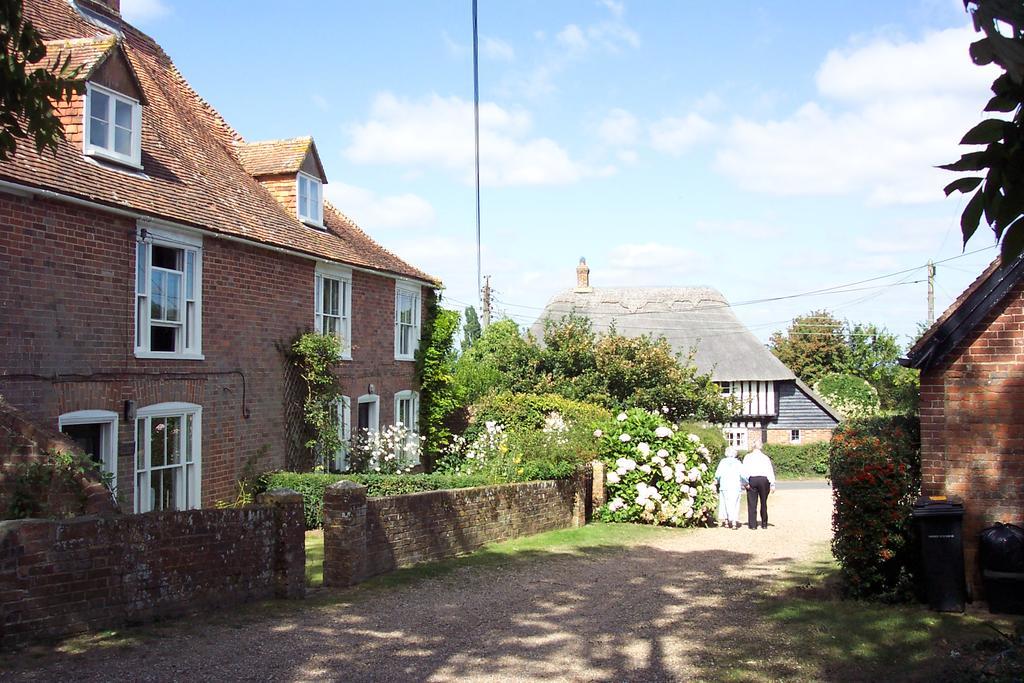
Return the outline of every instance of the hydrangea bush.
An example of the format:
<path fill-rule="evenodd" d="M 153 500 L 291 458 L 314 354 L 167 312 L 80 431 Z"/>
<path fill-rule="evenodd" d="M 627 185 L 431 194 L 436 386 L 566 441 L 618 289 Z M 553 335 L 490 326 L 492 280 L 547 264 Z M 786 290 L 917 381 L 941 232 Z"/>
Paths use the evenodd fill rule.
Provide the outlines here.
<path fill-rule="evenodd" d="M 632 409 L 607 422 L 593 433 L 600 443 L 600 458 L 606 466 L 606 484 L 607 502 L 597 513 L 603 521 L 647 523 L 676 526 L 693 526 L 713 522 L 718 498 L 713 485 L 713 471 L 710 466 L 711 454 L 698 435 L 679 430 L 657 414 L 637 409 Z"/>

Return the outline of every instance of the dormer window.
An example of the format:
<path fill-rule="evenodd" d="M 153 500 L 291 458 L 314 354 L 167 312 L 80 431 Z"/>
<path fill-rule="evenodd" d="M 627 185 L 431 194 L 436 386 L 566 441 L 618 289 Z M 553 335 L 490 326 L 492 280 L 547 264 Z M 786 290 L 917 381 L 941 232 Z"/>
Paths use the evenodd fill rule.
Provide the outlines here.
<path fill-rule="evenodd" d="M 308 224 L 319 227 L 323 226 L 322 191 L 322 184 L 320 180 L 307 174 L 300 172 L 297 176 L 297 193 L 298 215 L 299 219 Z"/>
<path fill-rule="evenodd" d="M 87 83 L 85 114 L 84 154 L 103 158 L 141 168 L 141 104 L 136 100 L 93 83 Z"/>

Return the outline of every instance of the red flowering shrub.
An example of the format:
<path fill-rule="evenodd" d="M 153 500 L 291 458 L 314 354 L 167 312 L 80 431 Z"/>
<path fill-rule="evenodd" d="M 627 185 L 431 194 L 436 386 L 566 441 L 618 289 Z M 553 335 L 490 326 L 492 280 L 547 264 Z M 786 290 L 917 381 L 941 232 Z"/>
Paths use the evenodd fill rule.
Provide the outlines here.
<path fill-rule="evenodd" d="M 911 507 L 920 489 L 920 429 L 918 419 L 900 416 L 867 419 L 844 424 L 834 431 L 829 450 L 829 477 L 832 481 L 834 502 L 832 551 L 840 564 L 844 595 L 848 597 L 896 600 L 909 598 L 915 561 L 911 540 Z"/>

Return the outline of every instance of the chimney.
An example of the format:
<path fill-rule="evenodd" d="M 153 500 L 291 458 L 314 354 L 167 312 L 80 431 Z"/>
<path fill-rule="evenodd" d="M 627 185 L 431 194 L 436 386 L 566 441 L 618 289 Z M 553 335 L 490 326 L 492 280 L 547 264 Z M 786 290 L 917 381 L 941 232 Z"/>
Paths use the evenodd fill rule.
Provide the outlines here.
<path fill-rule="evenodd" d="M 577 274 L 577 285 L 574 292 L 581 293 L 591 293 L 593 290 L 589 282 L 589 274 L 590 270 L 586 263 L 585 258 L 581 257 L 576 270 Z"/>
<path fill-rule="evenodd" d="M 115 17 L 120 17 L 120 8 L 121 0 L 77 0 L 77 4 L 81 5 L 83 8 L 100 12 L 107 15 L 111 15 Z"/>

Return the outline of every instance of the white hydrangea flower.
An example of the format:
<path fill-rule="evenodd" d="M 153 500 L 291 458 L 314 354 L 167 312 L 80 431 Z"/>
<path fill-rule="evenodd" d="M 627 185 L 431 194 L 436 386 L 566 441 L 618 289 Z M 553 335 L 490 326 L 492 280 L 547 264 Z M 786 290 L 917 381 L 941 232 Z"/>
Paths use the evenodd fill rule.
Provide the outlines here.
<path fill-rule="evenodd" d="M 612 484 L 620 483 L 621 479 L 617 471 L 608 471 L 606 474 L 606 479 L 607 483 Z"/>
<path fill-rule="evenodd" d="M 707 463 L 700 463 L 699 466 L 701 472 L 706 472 L 708 468 L 706 464 Z"/>
<path fill-rule="evenodd" d="M 692 467 L 688 473 L 688 477 L 690 481 L 699 481 L 701 472 L 697 467 Z"/>
<path fill-rule="evenodd" d="M 660 466 L 665 466 L 666 462 L 663 457 L 659 455 L 655 455 L 651 457 L 651 463 Z"/>
<path fill-rule="evenodd" d="M 659 426 L 655 431 L 655 436 L 659 438 L 666 438 L 671 437 L 673 432 L 670 428 L 663 426 Z"/>
<path fill-rule="evenodd" d="M 697 450 L 700 455 L 707 457 L 711 454 L 709 450 L 706 446 L 702 445 Z"/>
<path fill-rule="evenodd" d="M 621 474 L 625 472 L 636 468 L 637 465 L 635 460 L 629 458 L 621 457 L 616 460 L 616 464 Z"/>
<path fill-rule="evenodd" d="M 619 440 L 624 443 L 630 441 L 631 437 L 628 433 L 624 433 L 620 435 Z"/>
<path fill-rule="evenodd" d="M 628 418 L 627 417 L 626 413 L 623 412 L 618 414 L 617 419 L 619 422 L 624 421 Z"/>
<path fill-rule="evenodd" d="M 636 448 L 642 455 L 647 456 L 650 454 L 650 446 L 645 442 L 641 442 L 637 444 Z"/>
<path fill-rule="evenodd" d="M 669 452 L 665 449 L 659 449 L 657 452 L 657 456 L 661 458 L 666 459 L 670 457 L 670 456 Z"/>
<path fill-rule="evenodd" d="M 697 444 L 699 444 L 701 440 L 699 436 L 695 434 L 691 433 L 689 433 L 687 437 L 690 442 Z"/>
<path fill-rule="evenodd" d="M 662 465 L 660 470 L 664 479 L 667 480 L 671 480 L 674 475 L 672 468 L 666 465 Z"/>
<path fill-rule="evenodd" d="M 594 437 L 599 438 L 603 436 L 603 434 L 602 430 L 598 429 L 594 430 L 593 435 Z"/>
<path fill-rule="evenodd" d="M 621 498 L 617 497 L 610 501 L 609 506 L 609 510 L 613 511 L 626 507 L 626 504 Z"/>
<path fill-rule="evenodd" d="M 649 474 L 653 471 L 651 465 L 647 464 L 642 464 L 644 465 L 640 465 L 637 469 L 642 472 Z"/>

